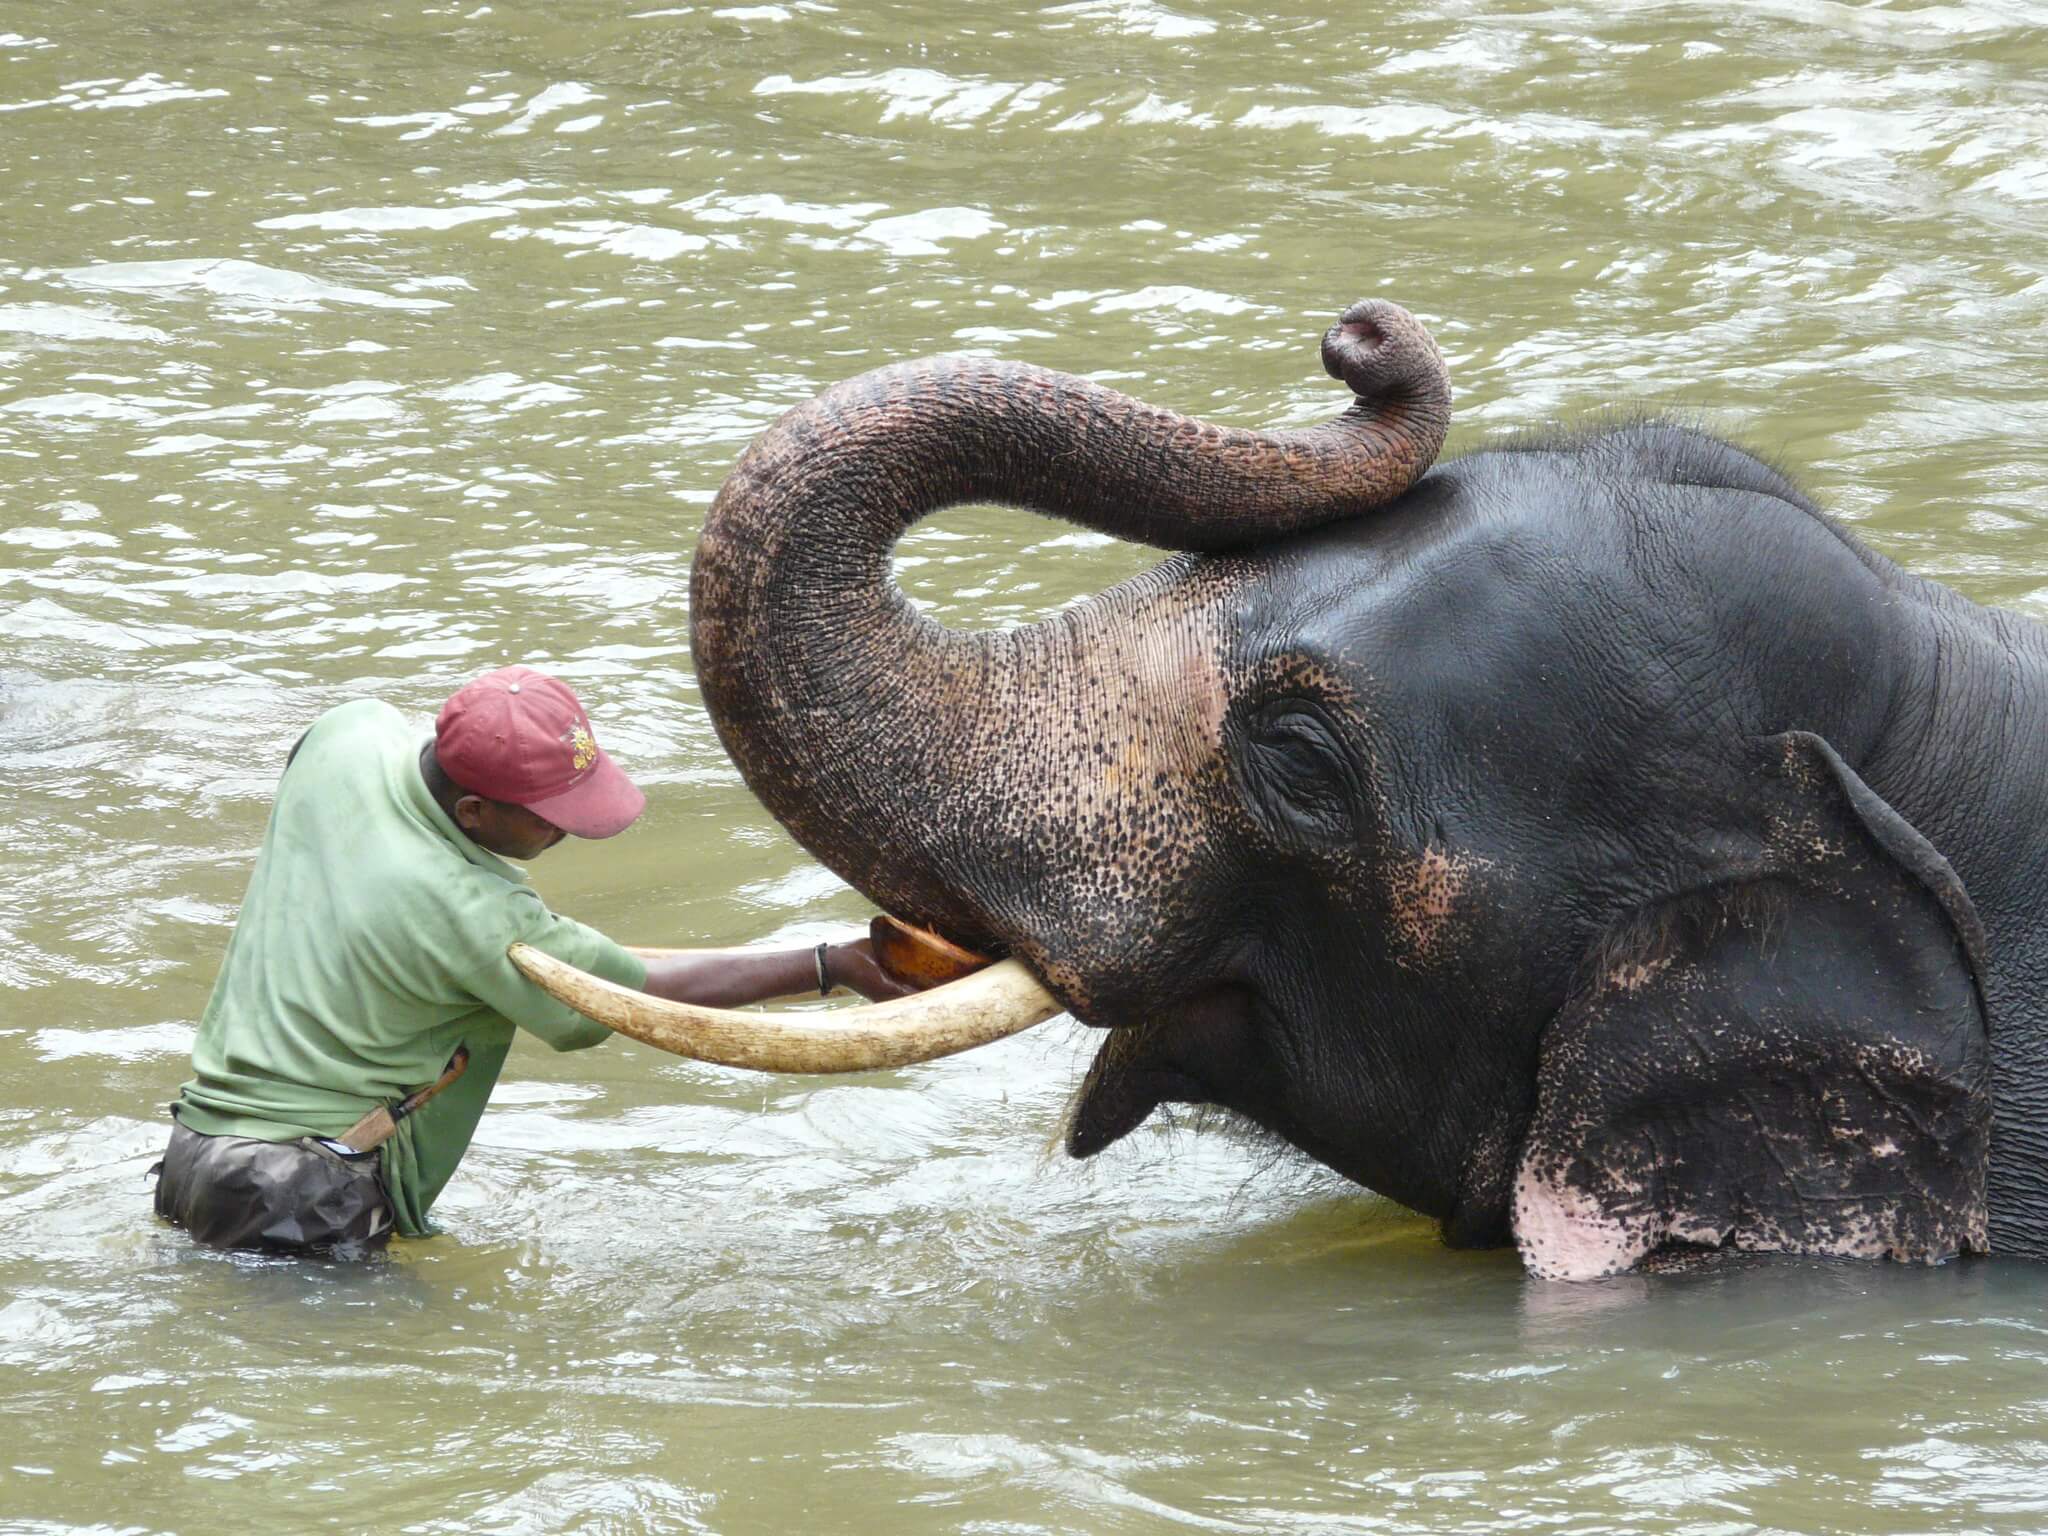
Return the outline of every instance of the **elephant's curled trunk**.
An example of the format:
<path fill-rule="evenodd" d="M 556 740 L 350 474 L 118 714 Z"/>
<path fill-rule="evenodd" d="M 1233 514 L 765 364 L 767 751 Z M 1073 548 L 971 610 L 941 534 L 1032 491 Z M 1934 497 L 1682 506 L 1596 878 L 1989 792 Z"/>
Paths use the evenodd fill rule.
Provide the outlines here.
<path fill-rule="evenodd" d="M 1160 409 L 1074 376 L 1012 363 L 947 358 L 881 368 L 840 384 L 782 417 L 742 457 L 712 505 L 693 567 L 691 630 L 697 671 L 715 726 L 748 783 L 805 848 L 885 908 L 975 945 L 1003 947 L 1026 914 L 1016 907 L 1048 808 L 1030 800 L 1068 791 L 1102 745 L 1075 739 L 1074 702 L 1099 666 L 1089 649 L 1110 613 L 1143 601 L 1169 578 L 1158 571 L 1037 626 L 995 634 L 954 633 L 918 614 L 890 579 L 889 550 L 920 517 L 966 501 L 1020 506 L 1161 548 L 1199 552 L 1249 545 L 1373 509 L 1403 492 L 1432 462 L 1449 424 L 1449 386 L 1440 354 L 1422 324 L 1391 302 L 1360 301 L 1322 339 L 1324 366 L 1357 396 L 1340 416 L 1309 429 L 1265 433 L 1218 427 Z"/>

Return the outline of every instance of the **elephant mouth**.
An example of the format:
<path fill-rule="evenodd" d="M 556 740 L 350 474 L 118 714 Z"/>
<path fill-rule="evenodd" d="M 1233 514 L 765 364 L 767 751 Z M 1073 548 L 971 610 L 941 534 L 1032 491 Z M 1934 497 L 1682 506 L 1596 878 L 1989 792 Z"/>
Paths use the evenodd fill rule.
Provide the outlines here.
<path fill-rule="evenodd" d="M 1065 1134 L 1065 1146 L 1069 1156 L 1083 1160 L 1109 1147 L 1142 1124 L 1162 1099 L 1141 1080 L 1147 1075 L 1133 1069 L 1131 1059 L 1136 1053 L 1135 1036 L 1131 1030 L 1111 1030 L 1102 1042 L 1075 1097 Z"/>
<path fill-rule="evenodd" d="M 1132 1133 L 1162 1104 L 1216 1105 L 1238 1110 L 1241 1091 L 1226 1095 L 1210 1086 L 1211 1077 L 1244 1085 L 1249 1080 L 1237 1069 L 1246 1065 L 1246 1043 L 1255 1009 L 1248 992 L 1240 986 L 1224 986 L 1173 1009 L 1149 1014 L 1144 1021 L 1110 1028 L 1077 1094 L 1068 1122 L 1065 1144 L 1069 1155 L 1081 1160 L 1095 1155 Z"/>
<path fill-rule="evenodd" d="M 1207 1103 L 1209 1094 L 1194 1078 L 1175 1070 L 1135 1066 L 1120 1058 L 1129 1054 L 1127 1033 L 1112 1033 L 1100 1049 L 1079 1092 L 1068 1125 L 1064 1144 L 1069 1155 L 1077 1159 L 1090 1158 L 1135 1131 L 1161 1104 L 1170 1102 Z"/>

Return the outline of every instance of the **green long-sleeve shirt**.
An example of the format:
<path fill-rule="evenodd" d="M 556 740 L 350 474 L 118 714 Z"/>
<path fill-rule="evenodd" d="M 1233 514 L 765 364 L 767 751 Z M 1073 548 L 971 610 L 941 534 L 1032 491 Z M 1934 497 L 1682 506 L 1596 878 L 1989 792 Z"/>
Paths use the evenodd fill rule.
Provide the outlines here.
<path fill-rule="evenodd" d="M 180 1122 L 199 1132 L 284 1140 L 306 1135 L 337 1137 L 369 1111 L 437 1078 L 458 1043 L 470 1047 L 470 1063 L 460 1079 L 406 1120 L 383 1148 L 381 1167 L 403 1235 L 425 1235 L 427 1213 L 465 1152 L 518 1026 L 564 1051 L 599 1044 L 611 1032 L 566 1008 L 523 977 L 505 957 L 516 939 L 622 985 L 644 987 L 645 965 L 599 932 L 548 911 L 519 868 L 474 844 L 433 801 L 417 766 L 423 739 L 386 703 L 364 700 L 336 707 L 310 727 L 280 784 L 261 853 L 193 1049 L 194 1074 L 175 1109 Z"/>

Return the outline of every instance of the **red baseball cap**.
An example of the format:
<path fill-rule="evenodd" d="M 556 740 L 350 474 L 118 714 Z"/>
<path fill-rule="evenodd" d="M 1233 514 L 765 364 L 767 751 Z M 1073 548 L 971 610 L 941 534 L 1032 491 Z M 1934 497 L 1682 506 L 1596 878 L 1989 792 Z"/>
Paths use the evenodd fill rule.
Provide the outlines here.
<path fill-rule="evenodd" d="M 463 789 L 486 798 L 524 806 L 569 834 L 584 838 L 607 838 L 627 828 L 644 810 L 644 795 L 597 745 L 587 715 L 573 691 L 559 679 L 517 664 L 490 672 L 465 685 L 447 700 L 437 717 L 435 751 L 442 769 Z"/>

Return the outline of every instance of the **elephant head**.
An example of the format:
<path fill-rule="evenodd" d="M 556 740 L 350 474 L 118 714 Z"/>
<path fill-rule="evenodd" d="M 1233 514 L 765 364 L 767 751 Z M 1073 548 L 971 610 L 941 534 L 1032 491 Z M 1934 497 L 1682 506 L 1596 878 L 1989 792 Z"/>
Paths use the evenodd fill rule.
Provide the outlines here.
<path fill-rule="evenodd" d="M 1977 922 L 1946 863 L 1856 775 L 1896 692 L 1901 623 L 1866 600 L 1874 566 L 1764 466 L 1699 434 L 1648 425 L 1429 469 L 1448 423 L 1448 382 L 1435 344 L 1403 309 L 1355 304 L 1323 338 L 1323 361 L 1356 399 L 1323 427 L 1271 435 L 1217 428 L 1036 367 L 953 359 L 880 368 L 785 415 L 742 458 L 712 506 L 692 574 L 693 647 L 709 711 L 748 783 L 804 847 L 890 913 L 1026 967 L 1082 1022 L 1107 1030 L 1066 1131 L 1075 1156 L 1105 1149 L 1168 1101 L 1232 1110 L 1356 1181 L 1439 1219 L 1455 1243 L 1518 1241 L 1539 1273 L 1604 1273 L 1669 1238 L 1935 1255 L 1984 1245 L 1985 1054 Z M 1042 623 L 992 634 L 951 632 L 917 612 L 890 579 L 889 550 L 915 519 L 960 501 L 1016 504 L 1183 554 Z M 1682 1173 L 1719 1155 L 1732 1170 L 1702 1188 Z M 1726 1142 L 1782 1139 L 1746 1164 Z"/>
<path fill-rule="evenodd" d="M 1403 493 L 1434 459 L 1449 421 L 1449 383 L 1436 345 L 1411 314 L 1386 302 L 1359 302 L 1322 338 L 1323 365 L 1354 391 L 1349 409 L 1314 430 L 1262 434 L 1211 427 L 1069 376 L 1008 364 L 944 359 L 869 372 L 789 414 L 744 455 L 713 505 L 692 573 L 692 643 L 708 708 L 748 783 L 805 847 L 885 909 L 967 945 L 1021 958 L 1079 1018 L 1114 1029 L 1067 1139 L 1079 1156 L 1109 1145 L 1165 1099 L 1213 1100 L 1213 1086 L 1295 1080 L 1293 1065 L 1261 1049 L 1259 972 L 1269 966 L 1303 979 L 1302 955 L 1251 951 L 1240 920 L 1245 905 L 1271 902 L 1275 822 L 1242 794 L 1240 753 L 1287 757 L 1316 750 L 1322 715 L 1352 708 L 1341 675 L 1277 654 L 1246 666 L 1242 628 L 1271 561 L 1258 551 L 1306 528 L 1371 512 Z M 888 553 L 904 528 L 933 510 L 969 500 L 1028 506 L 1153 546 L 1228 553 L 1176 560 L 1037 625 L 996 633 L 953 633 L 917 614 L 889 578 Z M 1349 1164 L 1344 1171 L 1412 1199 L 1415 1181 L 1392 1166 Z M 1322 1155 L 1302 1116 L 1276 1127 Z M 1281 920 L 1275 926 L 1305 933 L 1331 919 Z M 1257 722 L 1241 740 L 1234 719 Z"/>

